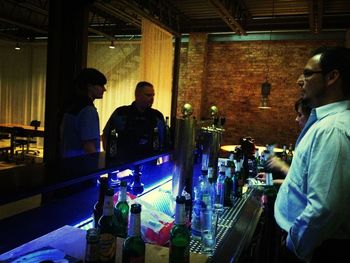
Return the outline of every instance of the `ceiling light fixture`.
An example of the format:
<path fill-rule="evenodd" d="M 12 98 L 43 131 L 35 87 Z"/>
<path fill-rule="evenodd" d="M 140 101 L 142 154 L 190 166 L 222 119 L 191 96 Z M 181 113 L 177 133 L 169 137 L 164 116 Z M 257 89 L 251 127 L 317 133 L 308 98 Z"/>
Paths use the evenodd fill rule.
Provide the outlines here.
<path fill-rule="evenodd" d="M 114 49 L 115 48 L 114 41 L 112 40 L 109 46 L 110 49 Z"/>
<path fill-rule="evenodd" d="M 269 63 L 270 55 L 271 57 L 270 51 L 270 47 L 272 36 L 272 26 L 274 25 L 271 25 L 271 28 L 268 43 L 267 49 L 267 53 L 265 65 L 265 81 L 261 86 L 261 96 L 259 108 L 262 109 L 271 109 L 269 98 L 271 87 L 271 85 L 268 80 L 269 76 L 269 69 L 270 71 Z M 272 19 L 273 21 L 275 16 L 274 12 L 275 6 L 275 1 L 273 0 L 272 3 Z"/>
<path fill-rule="evenodd" d="M 15 47 L 13 48 L 16 50 L 21 50 L 21 48 L 18 42 L 17 42 Z"/>

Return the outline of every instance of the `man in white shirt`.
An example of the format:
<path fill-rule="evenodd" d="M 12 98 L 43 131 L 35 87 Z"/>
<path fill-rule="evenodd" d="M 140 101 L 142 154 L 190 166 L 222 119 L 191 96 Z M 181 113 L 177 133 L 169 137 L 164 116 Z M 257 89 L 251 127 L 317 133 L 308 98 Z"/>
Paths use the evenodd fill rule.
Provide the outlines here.
<path fill-rule="evenodd" d="M 292 163 L 287 176 L 278 193 L 275 204 L 275 218 L 278 225 L 287 232 L 286 243 L 287 249 L 293 253 L 299 259 L 306 262 L 317 262 L 321 259 L 331 261 L 336 253 L 338 257 L 349 258 L 346 248 L 350 248 L 350 171 L 349 167 L 350 159 L 350 50 L 342 47 L 330 47 L 317 49 L 313 56 L 308 60 L 303 73 L 305 82 L 301 89 L 302 97 L 308 100 L 310 105 L 313 109 L 309 118 L 298 139 Z"/>

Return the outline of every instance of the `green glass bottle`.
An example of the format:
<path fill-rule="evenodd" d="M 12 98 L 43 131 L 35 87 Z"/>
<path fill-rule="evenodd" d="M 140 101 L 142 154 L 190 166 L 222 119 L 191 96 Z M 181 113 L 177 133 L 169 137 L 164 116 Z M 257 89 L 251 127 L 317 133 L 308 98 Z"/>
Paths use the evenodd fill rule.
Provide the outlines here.
<path fill-rule="evenodd" d="M 118 223 L 114 213 L 114 209 L 113 198 L 114 193 L 113 189 L 109 188 L 108 187 L 104 201 L 103 214 L 99 220 L 98 224 L 100 231 L 100 262 L 106 262 L 110 263 L 115 262 L 116 250 L 116 238 L 118 231 Z"/>
<path fill-rule="evenodd" d="M 123 246 L 123 263 L 127 263 L 134 262 L 140 263 L 145 262 L 145 243 L 141 235 L 141 204 L 132 204 L 130 211 L 131 212 L 130 217 L 130 225 L 128 231 L 128 236 L 125 240 Z"/>
<path fill-rule="evenodd" d="M 118 233 L 118 237 L 126 238 L 127 236 L 128 223 L 129 211 L 129 206 L 127 202 L 126 195 L 127 182 L 125 181 L 121 181 L 120 186 L 119 194 L 118 197 L 118 201 L 115 207 L 116 210 L 119 215 L 118 217 L 120 217 L 118 221 L 120 222 L 120 233 Z"/>
<path fill-rule="evenodd" d="M 169 263 L 177 263 L 179 262 L 184 263 L 188 263 L 190 260 L 190 233 L 188 228 L 185 224 L 185 196 L 177 196 L 176 201 L 175 223 L 170 233 Z"/>

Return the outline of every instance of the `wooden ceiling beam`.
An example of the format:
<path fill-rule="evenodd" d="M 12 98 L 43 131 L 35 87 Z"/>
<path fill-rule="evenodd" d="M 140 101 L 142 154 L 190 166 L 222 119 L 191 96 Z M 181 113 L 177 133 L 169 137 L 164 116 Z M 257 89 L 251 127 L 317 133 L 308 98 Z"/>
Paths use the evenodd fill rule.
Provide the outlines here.
<path fill-rule="evenodd" d="M 31 25 L 30 26 L 27 22 L 26 24 L 3 16 L 0 16 L 0 21 L 7 22 L 5 23 L 11 24 L 17 26 L 21 28 L 25 28 L 25 29 L 33 31 L 39 33 L 43 34 L 47 34 L 48 33 L 47 30 L 42 29 Z"/>
<path fill-rule="evenodd" d="M 155 1 L 149 0 L 151 1 L 123 0 L 119 0 L 116 4 L 125 10 L 130 10 L 136 14 L 140 17 L 145 18 L 174 35 L 180 35 L 179 18 L 179 13 L 176 9 L 169 6 L 166 1 Z"/>
<path fill-rule="evenodd" d="M 235 15 L 238 12 L 242 12 L 242 10 L 237 10 L 239 6 L 237 2 L 235 1 L 215 0 L 210 0 L 210 1 L 216 9 L 222 19 L 236 34 L 241 35 L 245 35 L 247 34 L 245 30 L 241 24 L 236 20 Z"/>
<path fill-rule="evenodd" d="M 323 28 L 323 19 L 324 5 L 323 0 L 313 0 L 309 1 L 309 23 L 311 31 L 316 34 L 321 32 Z"/>
<path fill-rule="evenodd" d="M 115 7 L 110 4 L 101 2 L 95 2 L 94 5 L 96 8 L 114 17 L 121 18 L 119 19 L 123 19 L 123 21 L 127 22 L 139 28 L 141 28 L 141 19 L 138 18 L 135 14 L 131 14 L 126 10 L 119 9 Z"/>
<path fill-rule="evenodd" d="M 15 36 L 11 34 L 7 34 L 2 32 L 0 32 L 0 39 L 4 39 L 9 41 L 18 42 L 28 42 L 28 39 L 26 39 L 22 37 Z"/>

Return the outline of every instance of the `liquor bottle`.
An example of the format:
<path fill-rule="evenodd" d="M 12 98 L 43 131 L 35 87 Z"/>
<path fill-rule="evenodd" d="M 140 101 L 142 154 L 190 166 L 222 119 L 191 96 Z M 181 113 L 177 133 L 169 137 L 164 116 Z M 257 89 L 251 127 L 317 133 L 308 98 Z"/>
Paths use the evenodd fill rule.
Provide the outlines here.
<path fill-rule="evenodd" d="M 293 146 L 294 145 L 290 144 L 288 149 L 287 156 L 287 163 L 290 164 L 292 163 L 293 155 Z"/>
<path fill-rule="evenodd" d="M 209 180 L 207 174 L 203 173 L 202 175 L 202 179 L 199 185 L 200 195 L 202 201 L 204 206 L 208 206 L 212 207 L 212 202 L 213 204 L 212 198 L 213 194 L 212 193 L 212 188 L 209 182 Z"/>
<path fill-rule="evenodd" d="M 210 189 L 210 193 L 211 197 L 210 196 L 211 205 L 212 209 L 214 207 L 216 196 L 216 182 L 217 176 L 214 176 L 214 168 L 211 166 L 209 166 L 208 169 L 208 180 Z"/>
<path fill-rule="evenodd" d="M 205 254 L 210 254 L 213 252 L 215 245 L 215 229 L 214 225 L 216 224 L 216 220 L 213 221 L 214 216 L 213 209 L 211 203 L 207 204 L 206 202 L 202 207 L 200 216 L 201 226 L 201 252 Z"/>
<path fill-rule="evenodd" d="M 108 187 L 108 177 L 104 175 L 101 175 L 99 179 L 99 196 L 97 201 L 94 206 L 93 213 L 94 227 L 97 228 L 98 228 L 98 221 L 102 215 L 103 213 L 103 208 L 105 195 Z"/>
<path fill-rule="evenodd" d="M 257 147 L 255 150 L 255 154 L 254 154 L 258 168 L 260 165 L 260 155 L 259 150 Z"/>
<path fill-rule="evenodd" d="M 255 178 L 257 175 L 258 170 L 257 169 L 257 163 L 254 155 L 245 155 L 243 161 L 243 168 L 244 174 L 243 172 L 244 177 L 244 181 L 248 178 Z"/>
<path fill-rule="evenodd" d="M 130 217 L 130 225 L 128 229 L 128 236 L 125 240 L 123 246 L 123 263 L 138 262 L 145 262 L 145 243 L 141 236 L 141 204 L 132 204 L 130 211 L 131 212 Z"/>
<path fill-rule="evenodd" d="M 237 185 L 236 190 L 234 193 L 235 197 L 241 197 L 243 192 L 243 187 L 245 182 L 244 182 L 243 167 L 243 160 L 241 159 L 242 160 L 237 160 L 236 163 L 235 177 Z"/>
<path fill-rule="evenodd" d="M 219 172 L 216 184 L 215 198 L 214 205 L 214 209 L 217 213 L 221 213 L 223 211 L 224 203 L 225 185 L 225 181 L 226 177 L 225 173 L 226 167 L 222 163 L 219 167 Z"/>
<path fill-rule="evenodd" d="M 234 155 L 230 156 L 230 160 L 227 161 L 225 174 L 224 189 L 224 206 L 227 207 L 232 207 L 233 203 L 232 204 L 233 191 L 233 187 L 234 187 L 232 175 L 234 174 L 234 168 L 235 166 L 233 160 L 233 156 Z"/>
<path fill-rule="evenodd" d="M 226 173 L 230 173 L 232 175 L 234 174 L 235 168 L 234 155 L 235 154 L 231 153 L 228 160 L 227 159 L 226 166 Z"/>
<path fill-rule="evenodd" d="M 210 184 L 214 183 L 214 168 L 212 166 L 208 166 L 208 180 Z"/>
<path fill-rule="evenodd" d="M 286 145 L 283 145 L 283 150 L 281 154 L 281 160 L 284 160 L 282 161 L 287 162 L 287 157 L 288 159 L 287 154 L 287 150 Z"/>
<path fill-rule="evenodd" d="M 115 207 L 116 212 L 120 215 L 118 220 L 120 224 L 120 231 L 118 234 L 119 237 L 126 238 L 127 236 L 128 223 L 129 211 L 129 206 L 127 202 L 126 195 L 127 182 L 125 181 L 121 181 L 120 184 L 120 188 L 118 197 L 118 201 Z"/>
<path fill-rule="evenodd" d="M 166 116 L 165 121 L 165 134 L 164 143 L 163 141 L 164 147 L 162 148 L 166 149 L 169 149 L 171 146 L 172 142 L 171 142 L 170 125 L 170 121 L 168 116 Z"/>
<path fill-rule="evenodd" d="M 98 263 L 99 261 L 99 232 L 97 228 L 91 228 L 87 230 L 86 239 L 85 259 L 85 261 L 83 262 L 90 263 Z"/>
<path fill-rule="evenodd" d="M 188 229 L 185 224 L 185 196 L 177 196 L 176 200 L 175 223 L 173 227 L 170 232 L 170 236 L 169 259 L 169 263 L 177 263 L 179 262 L 184 263 L 188 263 L 190 258 L 190 233 Z"/>
<path fill-rule="evenodd" d="M 201 238 L 201 228 L 200 215 L 201 209 L 203 205 L 203 201 L 201 200 L 200 191 L 199 187 L 194 187 L 194 199 L 192 208 L 191 225 L 191 230 L 192 238 L 196 240 L 200 240 Z"/>
<path fill-rule="evenodd" d="M 159 151 L 161 146 L 160 143 L 160 137 L 158 127 L 155 127 L 153 133 L 153 137 L 152 141 L 153 143 L 153 150 L 155 151 Z"/>
<path fill-rule="evenodd" d="M 100 262 L 114 263 L 116 254 L 116 239 L 118 231 L 118 223 L 114 213 L 114 209 L 113 198 L 114 193 L 113 189 L 109 188 L 108 187 L 105 197 L 104 201 L 103 214 L 99 220 L 98 224 L 100 231 Z"/>
<path fill-rule="evenodd" d="M 118 150 L 117 152 L 118 144 L 118 134 L 116 130 L 117 129 L 110 129 L 107 137 L 106 146 L 106 160 L 107 162 L 112 159 L 117 157 L 117 156 Z"/>

